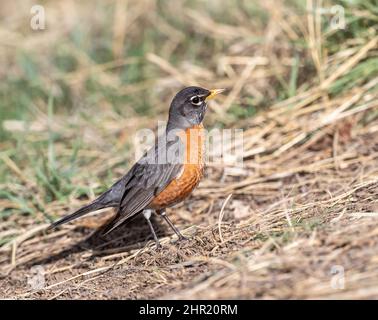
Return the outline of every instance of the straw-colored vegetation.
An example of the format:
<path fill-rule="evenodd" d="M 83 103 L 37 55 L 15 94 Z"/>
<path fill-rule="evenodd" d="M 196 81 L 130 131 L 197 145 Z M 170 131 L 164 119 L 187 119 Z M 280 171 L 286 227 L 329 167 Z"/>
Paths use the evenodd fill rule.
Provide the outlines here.
<path fill-rule="evenodd" d="M 30 27 L 32 1 L 0 3 L 0 112 L 0 298 L 374 298 L 378 297 L 378 6 L 375 0 L 331 1 L 264 1 L 180 0 L 172 1 L 142 0 L 68 1 L 43 1 L 46 15 L 46 30 L 34 32 Z M 168 211 L 172 219 L 191 240 L 179 243 L 159 217 L 154 220 L 164 248 L 156 252 L 145 220 L 137 219 L 104 238 L 95 232 L 113 213 L 108 210 L 72 223 L 52 232 L 44 232 L 49 223 L 94 198 L 125 172 L 134 160 L 133 134 L 140 128 L 156 128 L 158 120 L 166 119 L 170 99 L 181 87 L 196 84 L 212 88 L 227 87 L 229 92 L 211 105 L 206 120 L 207 127 L 244 128 L 244 167 L 240 168 L 210 164 L 202 184 L 187 201 Z M 31 285 L 40 274 L 46 280 L 42 289 Z M 344 12 L 345 29 L 338 18 Z"/>

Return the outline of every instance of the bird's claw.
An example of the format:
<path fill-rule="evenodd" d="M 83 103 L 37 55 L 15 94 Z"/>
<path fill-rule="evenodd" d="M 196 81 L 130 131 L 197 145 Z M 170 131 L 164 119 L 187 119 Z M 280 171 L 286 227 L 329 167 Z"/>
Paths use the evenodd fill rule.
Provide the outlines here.
<path fill-rule="evenodd" d="M 179 235 L 178 238 L 177 242 L 185 241 L 189 241 L 189 238 L 186 237 L 182 235 Z"/>

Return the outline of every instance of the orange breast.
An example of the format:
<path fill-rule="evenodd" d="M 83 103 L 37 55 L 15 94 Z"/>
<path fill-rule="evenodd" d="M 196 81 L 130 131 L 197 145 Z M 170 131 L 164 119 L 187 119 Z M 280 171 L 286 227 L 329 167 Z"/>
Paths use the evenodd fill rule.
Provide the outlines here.
<path fill-rule="evenodd" d="M 203 176 L 204 166 L 204 156 L 205 140 L 203 126 L 201 123 L 201 125 L 185 130 L 185 133 L 179 137 L 185 145 L 185 159 L 182 173 L 177 178 L 170 182 L 164 190 L 156 196 L 156 198 L 148 205 L 153 209 L 162 209 L 171 206 L 184 200 L 188 196 L 190 195 L 193 190 L 198 184 Z"/>

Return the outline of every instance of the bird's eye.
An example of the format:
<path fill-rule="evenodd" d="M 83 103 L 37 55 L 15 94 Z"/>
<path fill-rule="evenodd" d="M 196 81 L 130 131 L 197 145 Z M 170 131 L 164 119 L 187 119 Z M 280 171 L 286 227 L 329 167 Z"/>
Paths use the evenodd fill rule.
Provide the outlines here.
<path fill-rule="evenodd" d="M 202 101 L 201 101 L 200 97 L 196 96 L 193 96 L 191 99 L 191 103 L 194 105 L 198 106 L 201 105 Z"/>

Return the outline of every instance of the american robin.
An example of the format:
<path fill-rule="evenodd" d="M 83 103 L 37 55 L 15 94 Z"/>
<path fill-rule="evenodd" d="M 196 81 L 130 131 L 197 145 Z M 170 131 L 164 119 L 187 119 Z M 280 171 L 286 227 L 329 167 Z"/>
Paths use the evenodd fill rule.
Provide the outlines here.
<path fill-rule="evenodd" d="M 145 153 L 132 167 L 127 173 L 107 190 L 91 203 L 52 224 L 49 228 L 51 229 L 89 213 L 104 208 L 113 207 L 118 208 L 116 215 L 110 223 L 105 227 L 104 234 L 107 234 L 126 221 L 142 213 L 147 220 L 157 247 L 161 247 L 150 220 L 151 214 L 155 212 L 163 217 L 164 219 L 177 235 L 180 241 L 185 238 L 166 215 L 166 208 L 174 205 L 184 200 L 193 190 L 197 186 L 203 175 L 204 163 L 204 150 L 203 121 L 207 108 L 207 101 L 225 90 L 223 89 L 209 90 L 199 87 L 186 87 L 175 95 L 170 105 L 168 121 L 164 136 L 158 138 L 154 146 Z"/>

